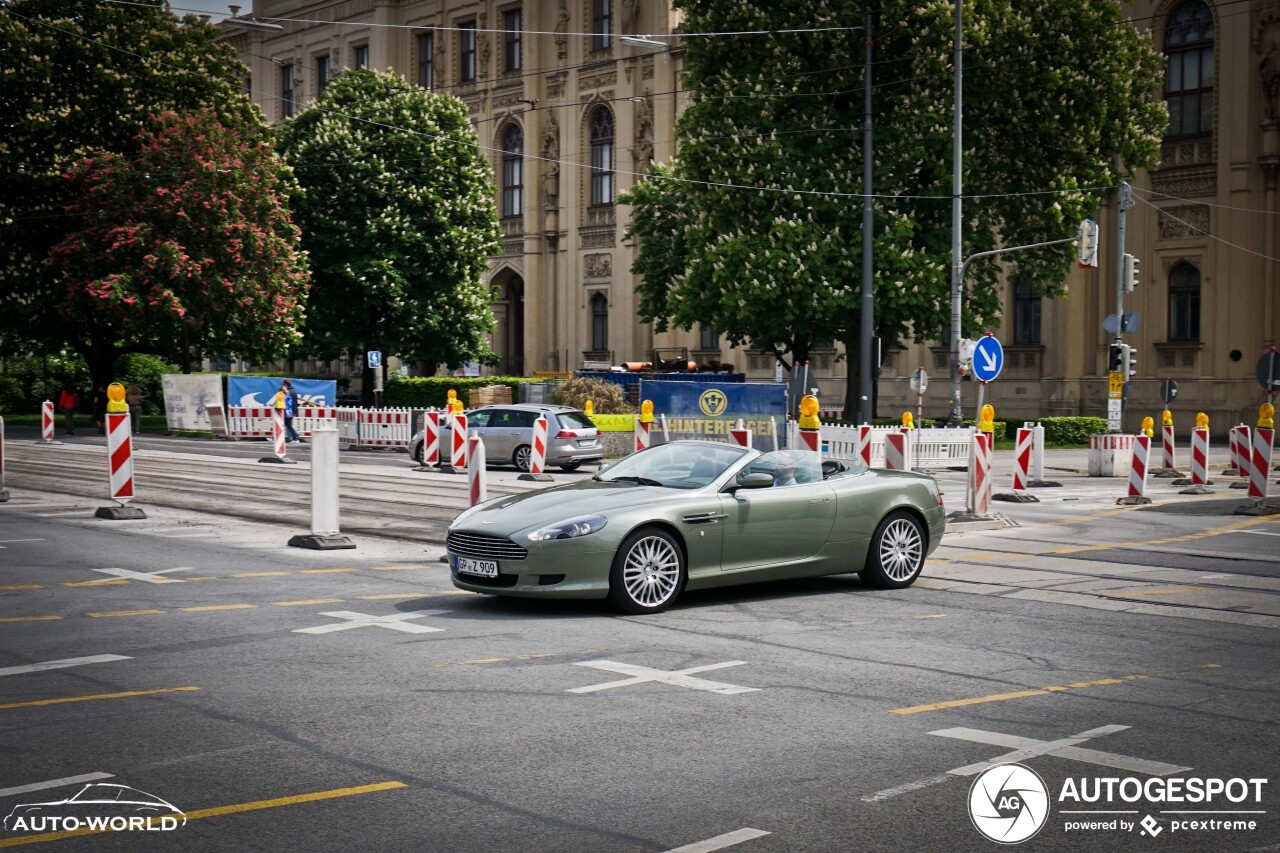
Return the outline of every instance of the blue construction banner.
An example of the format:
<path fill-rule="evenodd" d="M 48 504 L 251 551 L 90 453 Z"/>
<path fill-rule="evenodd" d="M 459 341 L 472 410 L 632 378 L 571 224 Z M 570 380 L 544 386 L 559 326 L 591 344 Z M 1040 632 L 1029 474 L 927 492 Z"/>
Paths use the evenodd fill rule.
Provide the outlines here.
<path fill-rule="evenodd" d="M 754 447 L 763 450 L 772 450 L 775 432 L 778 447 L 785 447 L 787 393 L 785 385 L 773 383 L 704 382 L 641 380 L 639 392 L 640 399 L 653 401 L 655 415 L 665 415 L 668 437 L 673 440 L 694 438 L 728 442 L 730 429 L 741 419 L 745 427 L 752 430 Z"/>
<path fill-rule="evenodd" d="M 228 389 L 227 398 L 232 406 L 268 407 L 272 405 L 276 393 L 284 381 L 284 377 L 271 377 L 231 375 L 227 377 Z M 331 406 L 335 405 L 337 380 L 291 379 L 294 391 L 298 396 L 300 406 Z"/>

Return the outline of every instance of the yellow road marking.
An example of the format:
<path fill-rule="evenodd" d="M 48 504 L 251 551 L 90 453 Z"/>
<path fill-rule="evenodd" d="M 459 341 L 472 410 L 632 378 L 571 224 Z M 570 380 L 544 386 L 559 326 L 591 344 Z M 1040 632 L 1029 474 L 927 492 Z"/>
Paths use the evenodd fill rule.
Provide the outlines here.
<path fill-rule="evenodd" d="M 0 710 L 27 707 L 45 706 L 66 703 L 119 698 L 127 698 L 173 692 L 182 692 L 197 691 L 202 689 L 193 685 L 184 687 L 156 689 L 139 691 L 131 691 L 107 694 L 98 694 L 21 702 L 16 703 L 0 704 Z"/>
<path fill-rule="evenodd" d="M 496 658 L 475 659 L 462 661 L 461 664 L 484 664 L 502 662 L 510 660 L 507 658 L 494 657 Z"/>
<path fill-rule="evenodd" d="M 352 568 L 324 568 L 322 569 L 306 569 L 300 570 L 301 573 L 306 574 L 346 573 L 354 573 L 359 570 Z"/>
<path fill-rule="evenodd" d="M 216 605 L 185 607 L 178 609 L 184 612 L 200 612 L 229 610 L 252 609 L 257 605 L 247 604 L 238 604 Z"/>
<path fill-rule="evenodd" d="M 61 617 L 56 615 L 41 615 L 39 616 L 26 616 L 0 617 L 0 623 L 39 621 L 52 621 L 61 619 Z"/>
<path fill-rule="evenodd" d="M 1280 516 L 1253 517 L 1209 530 L 1178 536 L 1134 542 L 1117 542 L 1058 549 L 1046 552 L 1050 554 L 1067 554 L 1121 548 L 1132 548 L 1145 546 L 1180 543 L 1227 534 L 1262 523 L 1276 523 Z"/>
<path fill-rule="evenodd" d="M 265 572 L 252 572 L 236 573 L 230 576 L 240 578 L 268 577 L 281 576 L 285 576 L 290 574 L 290 572 L 284 571 L 267 571 Z"/>
<path fill-rule="evenodd" d="M 324 598 L 322 599 L 299 600 L 287 601 L 281 601 L 271 602 L 276 606 L 292 606 L 321 604 L 340 603 L 345 599 L 335 598 Z"/>
<path fill-rule="evenodd" d="M 391 594 L 380 594 L 357 596 L 361 600 L 401 600 L 414 599 L 431 595 L 428 593 L 402 594 L 396 593 Z"/>
<path fill-rule="evenodd" d="M 90 587 L 114 585 L 121 585 L 131 583 L 128 579 L 107 579 L 101 580 L 74 582 L 67 582 L 62 585 L 69 587 Z"/>
<path fill-rule="evenodd" d="M 904 715 L 1023 698 L 1097 686 L 1112 685 L 1150 678 L 1144 675 L 1129 675 L 1117 678 L 1108 678 L 1085 682 L 1079 682 L 1065 686 L 1049 686 L 1037 689 L 1031 689 L 943 702 L 892 709 L 891 713 Z"/>
<path fill-rule="evenodd" d="M 219 579 L 214 576 L 199 576 L 197 577 L 186 577 L 185 580 L 193 582 L 198 581 L 205 581 Z"/>
<path fill-rule="evenodd" d="M 932 614 L 928 615 L 922 615 L 909 618 L 918 619 L 935 619 L 946 618 L 946 614 Z"/>
<path fill-rule="evenodd" d="M 1170 588 L 1122 593 L 1113 593 L 1100 596 L 1107 598 L 1119 598 L 1139 596 L 1176 594 L 1200 591 L 1207 591 L 1207 588 L 1195 587 L 1177 587 Z"/>
<path fill-rule="evenodd" d="M 579 652 L 567 652 L 563 653 L 537 653 L 515 656 L 511 658 L 497 657 L 467 660 L 435 664 L 433 668 L 441 668 L 453 666 L 474 665 L 480 665 L 492 663 L 507 662 L 515 660 L 526 660 L 558 657 L 570 654 L 579 654 Z M 593 653 L 604 651 L 604 649 L 594 649 L 586 651 Z"/>
<path fill-rule="evenodd" d="M 392 781 L 285 797 L 229 805 L 186 812 L 186 819 L 191 820 L 299 804 L 407 787 L 405 783 Z M 5 847 L 60 840 L 65 838 L 114 831 L 109 829 L 95 829 L 86 828 L 10 838 L 0 840 L 0 847 Z"/>
<path fill-rule="evenodd" d="M 0 591 L 26 590 L 33 589 L 40 589 L 45 588 L 39 584 L 20 584 L 18 585 L 12 585 L 0 586 Z"/>
<path fill-rule="evenodd" d="M 110 611 L 106 612 L 89 612 L 85 615 L 92 617 L 119 617 L 162 614 L 165 611 L 158 609 L 142 609 L 140 610 Z"/>

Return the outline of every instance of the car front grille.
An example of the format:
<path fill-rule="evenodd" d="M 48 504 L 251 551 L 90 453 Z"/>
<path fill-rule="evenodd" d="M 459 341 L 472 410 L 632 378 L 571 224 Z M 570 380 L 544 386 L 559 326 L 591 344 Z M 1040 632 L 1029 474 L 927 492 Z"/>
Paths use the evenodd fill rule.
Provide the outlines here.
<path fill-rule="evenodd" d="M 524 560 L 527 556 L 527 549 L 506 538 L 485 534 L 451 531 L 447 537 L 447 548 L 451 553 L 468 558 L 513 561 Z"/>

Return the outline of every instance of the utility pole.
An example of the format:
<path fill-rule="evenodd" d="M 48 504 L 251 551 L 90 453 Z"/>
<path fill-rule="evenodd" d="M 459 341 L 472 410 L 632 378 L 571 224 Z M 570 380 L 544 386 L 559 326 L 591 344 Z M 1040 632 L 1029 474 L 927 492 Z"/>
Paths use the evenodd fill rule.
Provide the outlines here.
<path fill-rule="evenodd" d="M 859 350 L 859 402 L 857 423 L 870 424 L 874 418 L 873 368 L 872 364 L 874 327 L 873 236 L 874 225 L 872 189 L 873 171 L 872 145 L 873 139 L 872 118 L 872 65 L 873 13 L 869 8 L 865 14 L 864 78 L 863 187 L 862 232 L 862 281 Z"/>
<path fill-rule="evenodd" d="M 1127 210 L 1134 205 L 1131 187 L 1127 181 L 1121 181 L 1118 202 L 1118 217 L 1116 267 L 1116 329 L 1113 342 L 1116 351 L 1123 352 L 1124 312 L 1124 294 L 1126 290 L 1126 255 L 1125 250 Z M 1118 368 L 1110 363 L 1112 351 L 1109 347 L 1108 363 L 1109 379 L 1109 428 L 1111 432 L 1121 432 L 1123 428 L 1123 385 L 1127 380 L 1125 364 Z M 1112 396 L 1118 383 L 1120 390 L 1118 395 Z M 1116 370 L 1120 371 L 1119 384 L 1115 379 Z"/>
<path fill-rule="evenodd" d="M 962 182 L 962 18 L 963 0 L 956 0 L 955 9 L 954 65 L 955 69 L 954 94 L 952 227 L 951 326 L 950 342 L 951 394 L 951 411 L 947 425 L 958 427 L 962 424 L 959 344 L 961 333 L 963 274 L 962 241 L 962 206 L 961 202 Z"/>

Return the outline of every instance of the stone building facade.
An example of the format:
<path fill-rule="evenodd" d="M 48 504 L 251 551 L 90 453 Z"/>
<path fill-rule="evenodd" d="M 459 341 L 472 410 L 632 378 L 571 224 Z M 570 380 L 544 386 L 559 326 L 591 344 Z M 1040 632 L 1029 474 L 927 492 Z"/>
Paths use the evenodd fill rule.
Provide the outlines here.
<path fill-rule="evenodd" d="M 502 357 L 497 373 L 575 370 L 582 362 L 643 360 L 654 347 L 686 346 L 699 362 L 724 361 L 760 380 L 774 377 L 772 357 L 724 347 L 712 328 L 656 335 L 636 318 L 636 280 L 629 271 L 638 247 L 623 239 L 628 212 L 615 197 L 674 152 L 674 124 L 685 98 L 680 86 L 681 52 L 621 39 L 628 34 L 670 35 L 680 18 L 662 0 L 419 0 L 255 0 L 252 15 L 281 24 L 280 31 L 226 29 L 251 74 L 250 86 L 268 118 L 278 121 L 316 96 L 327 77 L 349 67 L 392 68 L 411 81 L 464 99 L 494 171 L 505 240 L 487 270 L 498 326 L 492 346 Z M 1127 213 L 1126 251 L 1139 258 L 1141 285 L 1126 297 L 1125 312 L 1139 315 L 1139 328 L 1125 337 L 1136 349 L 1137 375 L 1129 385 L 1125 427 L 1134 431 L 1143 416 L 1159 414 L 1159 382 L 1168 377 L 1180 383 L 1175 412 L 1184 425 L 1195 411 L 1208 412 L 1216 434 L 1240 420 L 1252 423 L 1263 394 L 1254 377 L 1256 362 L 1280 337 L 1277 267 L 1280 260 L 1280 0 L 1158 0 L 1125 4 L 1127 16 L 1169 57 L 1164 95 L 1173 115 L 1158 170 L 1132 174 L 1134 205 Z M 1097 216 L 1101 229 L 1100 267 L 1071 273 L 1065 298 L 1037 297 L 1033 282 L 1007 281 L 1000 337 L 1006 349 L 1006 368 L 985 394 L 1003 419 L 1080 414 L 1106 416 L 1108 335 L 1101 321 L 1115 310 L 1117 279 L 1117 203 L 1114 194 Z M 918 366 L 930 372 L 925 415 L 944 416 L 948 409 L 947 348 L 937 343 L 887 352 L 879 387 L 878 415 L 894 415 L 916 403 L 907 381 Z M 835 346 L 814 351 L 812 374 L 828 405 L 843 403 L 845 364 Z M 976 401 L 976 383 L 964 382 L 966 414 Z"/>

